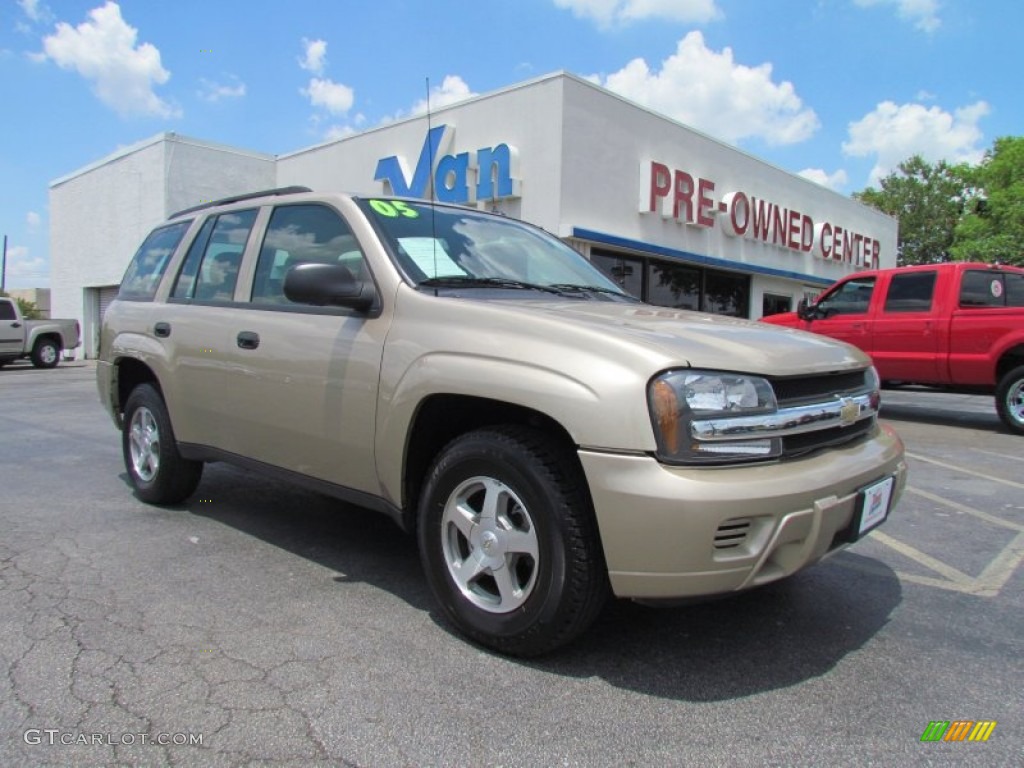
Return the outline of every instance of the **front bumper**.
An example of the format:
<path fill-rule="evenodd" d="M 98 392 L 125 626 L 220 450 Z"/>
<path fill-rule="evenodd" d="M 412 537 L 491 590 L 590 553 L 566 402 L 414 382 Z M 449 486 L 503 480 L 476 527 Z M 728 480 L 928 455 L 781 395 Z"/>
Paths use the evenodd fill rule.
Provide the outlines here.
<path fill-rule="evenodd" d="M 783 578 L 811 564 L 844 545 L 843 535 L 855 517 L 859 490 L 890 475 L 895 478 L 890 510 L 905 488 L 907 471 L 902 441 L 889 427 L 882 424 L 874 434 L 850 446 L 824 450 L 805 458 L 769 464 L 738 467 L 671 467 L 647 456 L 615 454 L 582 449 L 578 452 L 590 487 L 613 591 L 620 597 L 657 599 L 710 595 L 742 590 Z"/>

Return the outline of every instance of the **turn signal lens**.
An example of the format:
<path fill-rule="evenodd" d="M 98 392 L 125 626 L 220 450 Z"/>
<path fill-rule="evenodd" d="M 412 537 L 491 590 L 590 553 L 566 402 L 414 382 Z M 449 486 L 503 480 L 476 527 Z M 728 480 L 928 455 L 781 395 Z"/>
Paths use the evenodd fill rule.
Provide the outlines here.
<path fill-rule="evenodd" d="M 651 390 L 651 403 L 655 421 L 659 429 L 663 450 L 673 454 L 679 451 L 679 432 L 680 418 L 679 403 L 675 391 L 671 385 L 662 379 L 653 383 Z"/>

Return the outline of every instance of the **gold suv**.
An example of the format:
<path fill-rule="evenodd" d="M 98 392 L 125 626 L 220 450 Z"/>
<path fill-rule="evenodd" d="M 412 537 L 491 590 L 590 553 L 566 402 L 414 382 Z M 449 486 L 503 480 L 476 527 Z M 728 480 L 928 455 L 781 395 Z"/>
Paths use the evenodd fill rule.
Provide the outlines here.
<path fill-rule="evenodd" d="M 588 628 L 607 595 L 652 601 L 735 592 L 785 577 L 862 536 L 885 520 L 906 484 L 902 442 L 878 417 L 878 378 L 864 354 L 842 343 L 761 324 L 645 305 L 624 293 L 571 247 L 532 225 L 475 210 L 414 200 L 321 193 L 289 188 L 230 198 L 176 214 L 148 235 L 129 266 L 118 297 L 105 315 L 97 374 L 100 397 L 121 431 L 125 464 L 139 499 L 155 504 L 180 504 L 196 490 L 205 461 L 226 461 L 301 484 L 387 515 L 417 537 L 427 579 L 445 616 L 470 638 L 506 653 L 531 656 L 560 646 Z"/>

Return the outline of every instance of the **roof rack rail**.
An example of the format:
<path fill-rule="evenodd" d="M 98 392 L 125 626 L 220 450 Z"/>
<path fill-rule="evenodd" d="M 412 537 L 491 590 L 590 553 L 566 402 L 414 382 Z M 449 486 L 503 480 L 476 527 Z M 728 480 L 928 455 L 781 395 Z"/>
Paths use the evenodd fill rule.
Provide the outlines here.
<path fill-rule="evenodd" d="M 171 215 L 170 219 L 176 218 L 183 215 L 212 207 L 260 197 L 293 194 L 311 192 L 311 188 L 303 186 L 288 186 L 231 196 L 204 203 L 181 210 Z"/>

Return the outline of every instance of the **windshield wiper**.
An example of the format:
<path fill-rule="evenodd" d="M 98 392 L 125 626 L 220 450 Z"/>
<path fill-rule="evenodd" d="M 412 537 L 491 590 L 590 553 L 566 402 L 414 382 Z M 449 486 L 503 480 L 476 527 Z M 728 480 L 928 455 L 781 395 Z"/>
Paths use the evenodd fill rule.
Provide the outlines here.
<path fill-rule="evenodd" d="M 565 292 L 596 293 L 604 294 L 634 301 L 638 301 L 632 296 L 620 291 L 600 286 L 562 283 L 563 284 L 554 284 L 549 287 Z"/>
<path fill-rule="evenodd" d="M 476 287 L 499 288 L 540 291 L 560 295 L 564 295 L 563 291 L 556 287 L 537 284 L 501 277 L 482 277 L 455 275 L 427 278 L 417 283 L 418 287 L 450 288 L 461 287 Z"/>

